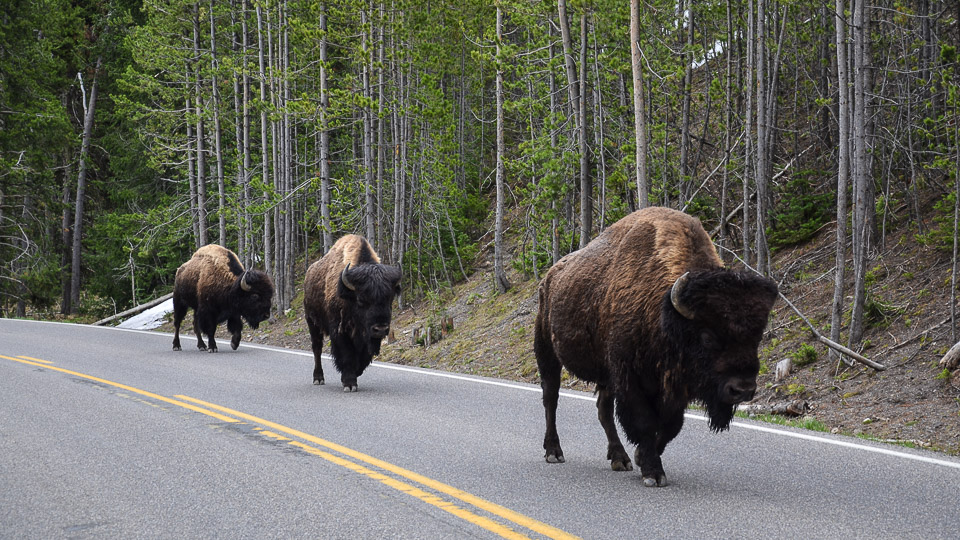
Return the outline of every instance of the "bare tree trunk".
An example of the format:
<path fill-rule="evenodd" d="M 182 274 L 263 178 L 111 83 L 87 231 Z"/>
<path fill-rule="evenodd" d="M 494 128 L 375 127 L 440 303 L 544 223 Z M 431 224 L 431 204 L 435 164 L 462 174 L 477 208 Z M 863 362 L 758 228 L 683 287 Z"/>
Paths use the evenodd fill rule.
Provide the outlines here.
<path fill-rule="evenodd" d="M 503 243 L 504 181 L 504 156 L 505 152 L 504 131 L 504 118 L 503 73 L 501 64 L 502 18 L 502 9 L 498 0 L 496 7 L 496 61 L 497 65 L 496 80 L 496 143 L 497 147 L 496 166 L 496 211 L 494 261 L 494 271 L 496 284 L 500 293 L 506 292 L 511 286 L 506 276 L 504 268 L 503 255 L 504 247 Z"/>
<path fill-rule="evenodd" d="M 757 125 L 756 138 L 756 157 L 755 180 L 757 190 L 756 229 L 755 239 L 756 243 L 757 270 L 764 275 L 770 275 L 769 256 L 766 233 L 769 198 L 769 182 L 767 176 L 768 149 L 767 140 L 767 92 L 766 68 L 767 60 L 766 33 L 766 0 L 758 0 L 756 18 L 756 58 L 755 63 L 757 75 L 756 91 L 757 95 L 756 121 Z"/>
<path fill-rule="evenodd" d="M 242 0 L 241 26 L 242 38 L 242 134 L 243 175 L 242 188 L 242 201 L 241 205 L 243 216 L 241 234 L 243 238 L 241 260 L 245 266 L 251 266 L 253 254 L 252 235 L 252 227 L 250 209 L 250 187 L 252 162 L 251 157 L 250 122 L 250 84 L 247 69 L 248 36 L 247 21 L 247 0 Z"/>
<path fill-rule="evenodd" d="M 753 162 L 753 148 L 755 140 L 752 136 L 753 122 L 753 101 L 755 84 L 754 80 L 755 46 L 755 21 L 753 0 L 748 0 L 747 4 L 748 14 L 747 32 L 746 41 L 747 46 L 746 59 L 746 73 L 745 77 L 746 101 L 745 109 L 746 113 L 744 128 L 746 133 L 745 140 L 744 172 L 743 179 L 743 219 L 742 223 L 743 247 L 743 259 L 745 264 L 750 265 L 752 261 L 752 222 L 750 218 L 750 181 Z"/>
<path fill-rule="evenodd" d="M 200 34 L 199 3 L 194 3 L 193 10 L 193 36 L 194 56 L 193 60 L 194 70 L 195 110 L 197 116 L 196 161 L 198 224 L 198 244 L 202 246 L 208 244 L 208 231 L 206 202 L 206 163 L 203 104 L 201 94 L 202 88 L 199 65 L 200 51 Z"/>
<path fill-rule="evenodd" d="M 378 35 L 377 98 L 377 114 L 376 118 L 377 150 L 376 182 L 377 188 L 378 213 L 377 217 L 378 221 L 376 244 L 379 250 L 384 247 L 384 227 L 378 222 L 383 213 L 383 196 L 385 157 L 385 140 L 384 89 L 385 51 L 386 41 L 384 32 L 385 8 L 384 3 L 380 0 L 379 5 Z M 463 163 L 462 125 L 460 131 L 460 168 L 462 177 Z M 461 122 L 463 118 L 463 99 L 461 94 Z"/>
<path fill-rule="evenodd" d="M 71 274 L 70 270 L 72 258 L 72 226 L 73 222 L 72 201 L 72 186 L 73 180 L 72 157 L 69 150 L 64 150 L 62 159 L 63 163 L 62 192 L 62 208 L 61 231 L 62 250 L 61 259 L 61 287 L 62 291 L 61 308 L 61 314 L 71 314 Z M 0 223 L 2 223 L 2 196 L 0 196 Z M 67 94 L 63 93 L 64 110 L 67 105 Z"/>
<path fill-rule="evenodd" d="M 268 102 L 267 81 L 264 39 L 263 16 L 263 9 L 259 4 L 256 8 L 258 43 L 258 73 L 261 108 L 260 124 L 261 132 L 261 172 L 264 186 L 270 185 L 270 149 L 268 127 L 269 123 L 268 112 L 266 106 Z M 264 270 L 268 275 L 272 275 L 272 255 L 274 251 L 270 219 L 271 212 L 267 211 L 264 215 Z"/>
<path fill-rule="evenodd" d="M 682 93 L 682 110 L 680 156 L 680 178 L 681 208 L 685 205 L 691 195 L 691 186 L 689 166 L 690 126 L 690 110 L 692 95 L 692 51 L 694 39 L 694 16 L 692 0 L 687 0 L 686 10 L 687 16 L 687 35 L 686 44 L 683 56 L 684 68 L 684 75 Z"/>
<path fill-rule="evenodd" d="M 218 243 L 222 246 L 227 246 L 226 231 L 226 206 L 224 164 L 222 148 L 222 133 L 220 115 L 220 102 L 217 73 L 219 69 L 215 36 L 214 8 L 215 4 L 214 0 L 210 0 L 209 11 L 211 59 L 212 87 L 214 129 L 214 141 L 217 165 L 218 205 Z"/>
<path fill-rule="evenodd" d="M 726 66 L 724 88 L 724 158 L 721 192 L 721 206 L 718 245 L 726 246 L 727 240 L 726 234 L 727 206 L 731 147 L 732 97 L 732 78 L 733 34 L 731 5 L 731 0 L 726 0 L 725 4 L 726 10 L 726 24 L 727 44 L 725 48 L 725 62 Z M 721 257 L 728 260 L 727 251 L 721 251 Z"/>
<path fill-rule="evenodd" d="M 838 105 L 837 112 L 839 124 L 838 142 L 839 147 L 837 183 L 836 235 L 835 276 L 831 318 L 831 339 L 839 344 L 843 320 L 845 267 L 846 253 L 847 191 L 849 164 L 849 141 L 850 137 L 849 116 L 849 88 L 847 50 L 846 23 L 844 18 L 845 8 L 845 0 L 836 0 L 835 19 L 836 33 Z M 839 354 L 831 349 L 829 353 L 831 359 L 837 361 Z"/>
<path fill-rule="evenodd" d="M 71 272 L 71 313 L 76 315 L 79 302 L 81 267 L 81 260 L 84 208 L 86 193 L 86 182 L 90 148 L 93 132 L 95 110 L 98 91 L 99 73 L 102 63 L 102 57 L 98 57 L 95 68 L 89 100 L 84 103 L 84 124 L 78 168 L 78 177 L 73 229 L 73 238 Z"/>
<path fill-rule="evenodd" d="M 853 240 L 854 302 L 852 308 L 849 342 L 850 349 L 861 342 L 863 333 L 863 317 L 866 301 L 866 271 L 872 240 L 872 213 L 875 203 L 873 192 L 873 180 L 869 170 L 869 157 L 867 153 L 867 84 L 869 63 L 866 40 L 867 34 L 865 27 L 869 22 L 866 9 L 863 2 L 857 2 L 853 9 L 853 79 L 854 87 L 853 132 L 854 211 L 853 228 Z"/>
<path fill-rule="evenodd" d="M 200 240 L 197 200 L 197 186 L 195 172 L 195 149 L 193 125 L 190 121 L 185 122 L 186 136 L 186 148 L 187 176 L 190 201 L 189 199 L 191 227 L 194 249 L 201 247 Z M 192 101 L 189 96 L 184 100 L 185 114 L 189 117 L 193 109 Z M 187 70 L 185 80 L 189 85 L 189 70 Z"/>
<path fill-rule="evenodd" d="M 552 262 L 554 265 L 560 258 L 560 222 L 558 205 L 556 200 L 551 200 L 552 218 L 551 242 Z M 549 86 L 550 118 L 556 118 L 559 113 L 557 101 L 556 79 L 553 69 L 550 69 L 548 75 Z M 548 48 L 549 65 L 553 66 L 554 52 L 552 34 L 552 27 L 548 22 L 547 27 L 547 32 L 550 37 L 550 44 Z M 558 148 L 558 135 L 556 129 L 551 129 L 550 134 L 551 148 Z"/>
<path fill-rule="evenodd" d="M 572 43 L 567 12 L 566 0 L 558 0 L 559 27 L 560 26 L 565 68 L 567 77 L 567 86 L 570 108 L 570 114 L 574 121 L 574 133 L 580 143 L 581 127 L 582 119 L 580 115 L 581 110 L 580 97 L 580 84 L 578 80 L 577 68 L 572 51 Z M 573 221 L 572 204 L 568 193 L 565 211 L 567 215 L 567 223 L 572 225 Z M 584 246 L 583 231 L 583 223 L 581 219 L 581 237 L 580 244 Z M 583 204 L 581 204 L 581 217 L 583 216 Z M 579 147 L 580 151 L 584 151 L 583 145 Z M 583 196 L 581 192 L 581 203 L 583 202 Z M 581 177 L 581 188 L 584 181 Z M 581 154 L 581 170 L 583 157 Z"/>
<path fill-rule="evenodd" d="M 328 53 L 327 48 L 328 42 L 325 3 L 321 3 L 319 21 L 321 33 L 320 54 L 320 116 L 321 120 L 320 149 L 321 203 L 321 226 L 323 238 L 323 253 L 326 254 L 333 245 L 330 205 L 330 172 L 328 115 L 329 111 L 329 96 L 327 74 Z"/>
<path fill-rule="evenodd" d="M 647 146 L 645 105 L 644 101 L 645 93 L 642 58 L 640 47 L 640 0 L 631 0 L 630 8 L 631 63 L 633 78 L 633 102 L 635 126 L 636 163 L 635 172 L 635 178 L 637 186 L 637 206 L 641 209 L 649 206 L 649 181 L 647 175 Z"/>
<path fill-rule="evenodd" d="M 590 156 L 588 148 L 587 117 L 587 62 L 586 57 L 588 30 L 588 16 L 586 6 L 581 16 L 580 68 L 579 83 L 580 97 L 579 101 L 578 144 L 580 151 L 580 167 L 581 223 L 580 248 L 584 247 L 591 240 L 593 227 L 593 180 L 590 174 Z"/>
<path fill-rule="evenodd" d="M 362 109 L 363 123 L 363 148 L 362 152 L 363 158 L 365 205 L 364 213 L 365 217 L 365 235 L 369 242 L 375 242 L 375 188 L 374 184 L 372 150 L 373 128 L 372 109 L 370 105 L 372 98 L 372 92 L 370 84 L 370 75 L 373 60 L 370 45 L 369 26 L 369 17 L 365 6 L 361 10 L 361 23 L 364 28 L 362 38 L 363 65 L 361 69 L 362 90 L 365 101 Z"/>

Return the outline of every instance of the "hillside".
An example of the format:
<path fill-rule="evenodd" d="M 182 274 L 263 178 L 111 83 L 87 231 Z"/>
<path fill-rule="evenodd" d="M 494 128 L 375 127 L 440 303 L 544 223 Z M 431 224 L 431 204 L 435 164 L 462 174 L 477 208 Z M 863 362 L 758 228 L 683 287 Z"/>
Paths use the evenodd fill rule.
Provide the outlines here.
<path fill-rule="evenodd" d="M 960 372 L 945 378 L 936 363 L 950 347 L 949 300 L 950 254 L 916 242 L 908 224 L 904 224 L 889 231 L 872 264 L 870 325 L 866 333 L 863 354 L 887 367 L 882 373 L 858 364 L 850 366 L 828 360 L 826 347 L 814 341 L 804 322 L 782 301 L 778 301 L 761 348 L 760 390 L 751 405 L 764 406 L 799 400 L 810 406 L 805 416 L 788 421 L 795 425 L 960 455 Z M 394 311 L 395 342 L 384 345 L 380 361 L 536 383 L 539 377 L 532 349 L 532 327 L 536 312 L 536 281 L 511 272 L 509 276 L 514 286 L 507 294 L 497 295 L 492 282 L 491 251 L 480 253 L 472 277 L 435 297 Z M 829 303 L 832 295 L 833 227 L 827 224 L 810 243 L 778 252 L 773 263 L 783 292 L 825 335 L 829 318 Z M 245 340 L 309 350 L 309 338 L 303 318 L 302 296 L 295 299 L 292 310 L 256 331 L 245 330 Z M 412 343 L 413 330 L 433 327 L 432 336 L 437 336 L 443 317 L 453 318 L 454 330 L 438 342 L 425 346 Z M 793 357 L 798 364 L 808 361 L 779 383 L 773 374 L 778 361 Z M 591 387 L 564 374 L 564 385 L 586 390 Z M 309 368 L 304 365 L 304 384 L 309 384 Z M 775 422 L 784 417 L 764 417 Z"/>

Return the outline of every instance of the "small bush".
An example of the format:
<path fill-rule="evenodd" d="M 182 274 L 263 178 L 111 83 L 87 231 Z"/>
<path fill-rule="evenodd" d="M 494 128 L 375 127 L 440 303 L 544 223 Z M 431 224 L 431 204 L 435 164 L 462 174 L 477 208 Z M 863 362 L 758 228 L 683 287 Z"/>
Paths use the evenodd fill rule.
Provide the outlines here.
<path fill-rule="evenodd" d="M 818 354 L 816 348 L 809 344 L 804 343 L 795 351 L 789 354 L 796 367 L 802 367 L 815 362 L 818 358 Z"/>

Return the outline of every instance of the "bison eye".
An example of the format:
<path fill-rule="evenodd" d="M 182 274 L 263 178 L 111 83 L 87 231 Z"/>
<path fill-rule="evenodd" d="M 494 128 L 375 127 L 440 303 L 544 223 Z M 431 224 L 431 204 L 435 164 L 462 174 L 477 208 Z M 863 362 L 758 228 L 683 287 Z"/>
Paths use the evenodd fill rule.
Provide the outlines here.
<path fill-rule="evenodd" d="M 251 299 L 254 301 L 258 301 L 259 299 L 259 295 L 255 293 L 251 296 Z"/>
<path fill-rule="evenodd" d="M 719 342 L 713 332 L 707 330 L 701 331 L 701 340 L 702 346 L 706 349 L 714 350 L 719 348 Z"/>

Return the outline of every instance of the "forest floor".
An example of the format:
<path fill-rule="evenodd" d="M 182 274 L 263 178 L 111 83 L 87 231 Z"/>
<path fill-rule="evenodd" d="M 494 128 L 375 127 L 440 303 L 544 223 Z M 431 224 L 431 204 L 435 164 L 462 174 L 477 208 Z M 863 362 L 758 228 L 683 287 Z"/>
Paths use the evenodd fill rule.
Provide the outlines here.
<path fill-rule="evenodd" d="M 758 393 L 749 408 L 756 409 L 788 403 L 800 403 L 805 412 L 792 418 L 761 413 L 763 420 L 960 455 L 960 372 L 942 374 L 937 362 L 953 344 L 950 321 L 951 254 L 926 246 L 916 238 L 916 225 L 886 226 L 888 231 L 868 273 L 871 306 L 861 354 L 887 367 L 884 371 L 828 359 L 827 348 L 816 341 L 804 322 L 781 299 L 777 303 L 760 350 L 761 364 Z M 536 279 L 508 271 L 513 288 L 499 295 L 492 284 L 492 246 L 478 254 L 471 277 L 434 297 L 395 308 L 393 326 L 395 341 L 384 344 L 379 361 L 527 382 L 538 383 L 538 372 L 532 348 L 533 324 L 537 309 Z M 823 334 L 829 336 L 830 304 L 833 295 L 834 227 L 829 223 L 807 244 L 782 250 L 774 256 L 774 275 L 780 278 L 780 289 Z M 253 331 L 245 327 L 243 340 L 309 351 L 310 341 L 302 313 L 302 291 L 290 310 Z M 431 337 L 437 338 L 443 318 L 452 318 L 453 330 L 427 346 L 413 342 L 414 330 L 431 328 Z M 802 365 L 780 381 L 775 378 L 776 364 L 787 357 Z M 565 387 L 591 391 L 592 386 L 563 373 Z M 304 384 L 310 383 L 310 367 L 304 365 Z M 160 330 L 171 331 L 169 321 Z"/>

